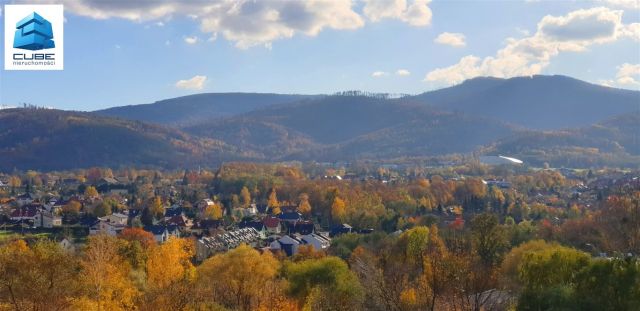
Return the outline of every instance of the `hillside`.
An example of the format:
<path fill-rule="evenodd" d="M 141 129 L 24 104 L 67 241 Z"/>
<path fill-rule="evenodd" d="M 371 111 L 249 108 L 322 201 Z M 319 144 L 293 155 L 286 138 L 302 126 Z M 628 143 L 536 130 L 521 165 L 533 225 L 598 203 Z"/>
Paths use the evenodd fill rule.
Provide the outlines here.
<path fill-rule="evenodd" d="M 224 143 L 216 140 L 195 138 L 176 129 L 113 118 L 95 116 L 91 114 L 44 109 L 7 109 L 0 112 L 0 170 L 27 169 L 55 170 L 99 166 L 121 167 L 130 165 L 172 168 L 214 162 L 230 156 L 236 156 L 237 152 Z"/>
<path fill-rule="evenodd" d="M 124 106 L 95 111 L 96 114 L 168 125 L 185 125 L 197 123 L 205 120 L 232 116 L 272 105 L 287 103 L 315 97 L 307 95 L 261 94 L 255 93 L 204 93 L 163 100 L 150 104 Z"/>
<path fill-rule="evenodd" d="M 580 166 L 587 167 L 591 166 L 614 165 L 632 167 L 640 165 L 640 113 L 627 113 L 590 126 L 576 129 L 553 131 L 527 131 L 499 141 L 485 150 L 489 153 L 513 155 L 535 165 L 540 165 L 547 162 L 557 166 L 575 167 Z"/>
<path fill-rule="evenodd" d="M 219 121 L 205 122 L 195 126 L 186 127 L 184 130 L 192 134 L 221 140 L 233 145 L 244 151 L 263 154 L 266 159 L 312 160 L 341 160 L 359 158 L 379 158 L 403 156 L 436 155 L 471 151 L 481 145 L 489 143 L 512 134 L 514 129 L 498 121 L 462 115 L 457 113 L 441 112 L 401 100 L 389 100 L 364 96 L 328 96 L 323 98 L 294 104 L 275 106 Z"/>
<path fill-rule="evenodd" d="M 458 85 L 414 96 L 413 99 L 439 109 L 462 112 L 467 114 L 492 118 L 533 129 L 558 129 L 587 126 L 608 118 L 625 113 L 640 111 L 640 92 L 606 87 L 592 84 L 565 76 L 534 76 L 507 79 L 491 78 L 477 78 L 468 80 Z"/>

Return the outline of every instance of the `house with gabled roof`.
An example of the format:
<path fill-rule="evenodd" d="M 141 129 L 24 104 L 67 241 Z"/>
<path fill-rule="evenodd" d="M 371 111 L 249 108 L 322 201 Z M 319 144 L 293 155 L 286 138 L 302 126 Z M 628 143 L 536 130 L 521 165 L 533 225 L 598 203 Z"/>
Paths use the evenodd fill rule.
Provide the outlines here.
<path fill-rule="evenodd" d="M 268 234 L 279 234 L 281 231 L 281 226 L 280 219 L 275 217 L 270 216 L 266 216 L 262 221 L 265 227 Z"/>

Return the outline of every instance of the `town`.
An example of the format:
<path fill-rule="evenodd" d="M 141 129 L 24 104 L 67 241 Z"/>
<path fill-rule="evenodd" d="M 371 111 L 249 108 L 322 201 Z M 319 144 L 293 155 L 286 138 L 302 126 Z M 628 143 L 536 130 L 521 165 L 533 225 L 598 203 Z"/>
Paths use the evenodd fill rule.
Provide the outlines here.
<path fill-rule="evenodd" d="M 465 302 L 467 307 L 480 306 L 489 310 L 501 310 L 516 303 L 519 289 L 505 279 L 518 279 L 516 271 L 505 271 L 513 252 L 532 243 L 539 249 L 543 240 L 576 248 L 575 252 L 594 258 L 637 258 L 638 250 L 640 175 L 639 171 L 535 168 L 517 161 L 490 161 L 484 159 L 457 166 L 422 167 L 403 164 L 296 163 L 265 164 L 251 163 L 227 163 L 218 168 L 175 171 L 100 168 L 46 173 L 31 171 L 0 175 L 0 243 L 5 250 L 21 240 L 32 247 L 49 240 L 70 256 L 77 256 L 91 249 L 97 238 L 122 240 L 145 246 L 144 256 L 135 260 L 149 263 L 153 252 L 180 240 L 182 263 L 172 263 L 201 268 L 212 260 L 248 248 L 286 263 L 337 257 L 342 263 L 349 262 L 354 278 L 364 285 L 370 281 L 357 257 L 390 247 L 426 230 L 427 245 L 441 245 L 473 266 L 475 261 L 494 275 L 473 292 L 477 299 Z M 357 296 L 401 301 L 413 282 L 407 280 L 397 286 L 406 287 L 394 297 L 377 296 L 366 287 Z M 247 306 L 221 301 L 222 306 L 247 310 L 266 306 L 257 296 Z M 440 307 L 449 306 L 445 294 L 432 292 L 429 297 Z M 269 305 L 272 310 L 306 305 L 311 298 L 306 297 L 300 305 L 285 299 L 289 307 Z M 149 267 L 140 262 L 131 261 L 132 272 L 136 265 L 150 277 Z M 476 238 L 489 239 L 488 245 L 476 245 Z M 350 301 L 355 306 L 367 306 L 367 301 Z M 413 297 L 415 306 L 423 305 L 419 298 Z M 561 247 L 550 243 L 549 248 Z"/>

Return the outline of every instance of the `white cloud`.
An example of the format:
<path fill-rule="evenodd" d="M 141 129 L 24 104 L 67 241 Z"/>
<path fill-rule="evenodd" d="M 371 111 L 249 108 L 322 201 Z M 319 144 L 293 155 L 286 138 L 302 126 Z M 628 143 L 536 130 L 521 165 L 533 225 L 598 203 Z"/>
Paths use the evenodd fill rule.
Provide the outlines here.
<path fill-rule="evenodd" d="M 241 49 L 255 46 L 268 46 L 271 42 L 301 34 L 313 37 L 325 29 L 347 30 L 361 28 L 364 24 L 363 18 L 352 9 L 352 0 L 267 1 L 231 0 L 191 1 L 175 0 L 153 1 L 115 1 L 93 0 L 34 0 L 43 3 L 61 3 L 65 5 L 65 10 L 78 15 L 98 19 L 120 18 L 138 22 L 154 20 L 165 20 L 177 15 L 187 16 L 199 22 L 201 31 L 214 36 L 218 33 Z"/>
<path fill-rule="evenodd" d="M 399 69 L 396 71 L 396 75 L 401 76 L 409 76 L 411 74 L 409 70 L 403 69 Z"/>
<path fill-rule="evenodd" d="M 202 90 L 207 79 L 207 76 L 197 75 L 187 80 L 180 80 L 175 83 L 176 88 L 191 90 Z"/>
<path fill-rule="evenodd" d="M 627 85 L 640 86 L 640 64 L 635 64 L 625 63 L 618 67 L 618 71 L 616 75 L 616 82 L 621 85 Z"/>
<path fill-rule="evenodd" d="M 626 9 L 640 9 L 640 1 L 636 0 L 600 0 L 598 1 L 603 2 L 611 6 L 618 7 Z"/>
<path fill-rule="evenodd" d="M 196 36 L 189 36 L 184 38 L 185 43 L 190 44 L 195 44 L 199 42 L 201 40 Z"/>
<path fill-rule="evenodd" d="M 166 47 L 167 46 L 171 45 L 171 41 L 170 40 L 166 40 L 165 43 Z"/>
<path fill-rule="evenodd" d="M 117 49 L 121 49 L 121 46 L 118 44 L 116 44 L 115 47 Z"/>
<path fill-rule="evenodd" d="M 454 84 L 473 77 L 480 76 L 511 77 L 539 74 L 549 64 L 552 58 L 563 52 L 582 52 L 592 45 L 609 43 L 622 38 L 634 37 L 640 28 L 634 24 L 624 25 L 622 21 L 622 11 L 600 7 L 590 9 L 573 11 L 562 17 L 546 16 L 538 23 L 536 32 L 531 36 L 520 39 L 508 38 L 504 47 L 496 52 L 495 56 L 486 57 L 482 59 L 476 56 L 470 55 L 463 57 L 458 63 L 448 67 L 439 68 L 427 73 L 424 80 L 445 84 Z"/>
<path fill-rule="evenodd" d="M 434 41 L 435 43 L 452 46 L 455 47 L 464 47 L 466 44 L 465 39 L 465 35 L 461 33 L 453 33 L 445 32 L 438 35 L 438 36 Z"/>
<path fill-rule="evenodd" d="M 363 11 L 364 15 L 373 22 L 376 22 L 385 19 L 397 19 L 407 23 L 413 26 L 425 26 L 430 25 L 432 17 L 432 12 L 428 5 L 431 0 L 415 0 L 408 4 L 406 0 L 364 0 L 365 4 Z"/>
<path fill-rule="evenodd" d="M 623 35 L 631 38 L 637 41 L 640 41 L 640 23 L 632 23 L 625 26 L 622 30 Z"/>
<path fill-rule="evenodd" d="M 376 71 L 372 73 L 371 76 L 375 78 L 378 78 L 388 75 L 388 73 L 383 71 Z"/>

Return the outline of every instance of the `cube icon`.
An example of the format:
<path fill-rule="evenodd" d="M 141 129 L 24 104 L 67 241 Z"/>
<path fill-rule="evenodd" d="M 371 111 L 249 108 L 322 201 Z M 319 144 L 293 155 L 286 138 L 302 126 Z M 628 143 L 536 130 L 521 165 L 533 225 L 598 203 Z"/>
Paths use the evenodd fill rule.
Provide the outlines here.
<path fill-rule="evenodd" d="M 52 27 L 51 23 L 35 12 L 33 12 L 21 20 L 16 24 L 16 28 L 13 47 L 15 48 L 31 50 L 39 50 L 53 48 L 56 46 L 52 39 L 53 37 Z"/>

